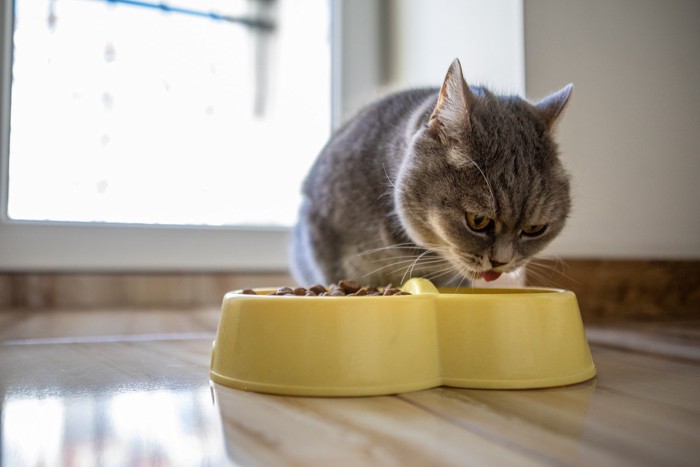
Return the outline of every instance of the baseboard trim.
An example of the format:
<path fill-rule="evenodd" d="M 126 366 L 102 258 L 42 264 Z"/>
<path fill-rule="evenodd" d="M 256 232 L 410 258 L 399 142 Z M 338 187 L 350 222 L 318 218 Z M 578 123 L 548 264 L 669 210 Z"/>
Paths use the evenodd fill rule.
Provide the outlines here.
<path fill-rule="evenodd" d="M 561 261 L 537 260 L 527 267 L 527 285 L 558 287 L 574 291 L 577 296 L 584 320 L 590 321 L 672 319 L 700 319 L 700 261 L 589 259 L 567 259 Z"/>
<path fill-rule="evenodd" d="M 231 290 L 253 287 L 272 287 L 291 283 L 291 277 L 285 272 L 273 273 L 100 273 L 0 273 L 0 308 L 22 308 L 35 309 L 58 308 L 94 308 L 117 307 L 131 308 L 142 307 L 183 307 L 220 306 L 225 293 Z"/>

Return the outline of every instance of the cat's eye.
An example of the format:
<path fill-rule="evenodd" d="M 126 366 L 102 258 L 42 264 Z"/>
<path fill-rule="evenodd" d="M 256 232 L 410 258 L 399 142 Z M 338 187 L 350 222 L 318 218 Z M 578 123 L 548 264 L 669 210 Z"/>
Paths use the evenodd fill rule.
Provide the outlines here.
<path fill-rule="evenodd" d="M 476 232 L 482 232 L 489 228 L 494 220 L 484 215 L 470 212 L 466 211 L 466 220 L 468 225 L 470 229 Z"/>
<path fill-rule="evenodd" d="M 522 230 L 523 235 L 530 237 L 535 237 L 541 235 L 546 231 L 547 225 L 545 224 L 535 224 L 531 225 L 525 226 Z"/>

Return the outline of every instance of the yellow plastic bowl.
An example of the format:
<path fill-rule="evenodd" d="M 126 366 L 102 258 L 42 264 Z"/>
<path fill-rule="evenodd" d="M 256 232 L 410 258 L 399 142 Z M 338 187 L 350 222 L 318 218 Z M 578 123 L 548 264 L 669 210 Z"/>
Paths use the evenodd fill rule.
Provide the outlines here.
<path fill-rule="evenodd" d="M 318 396 L 357 396 L 393 394 L 430 388 L 442 385 L 464 388 L 514 389 L 560 386 L 585 381 L 595 376 L 595 369 L 585 335 L 576 298 L 573 292 L 555 289 L 437 289 L 426 279 L 411 279 L 401 288 L 413 294 L 400 296 L 314 297 L 249 295 L 233 292 L 226 294 L 212 353 L 210 378 L 217 383 L 240 389 L 276 394 Z"/>

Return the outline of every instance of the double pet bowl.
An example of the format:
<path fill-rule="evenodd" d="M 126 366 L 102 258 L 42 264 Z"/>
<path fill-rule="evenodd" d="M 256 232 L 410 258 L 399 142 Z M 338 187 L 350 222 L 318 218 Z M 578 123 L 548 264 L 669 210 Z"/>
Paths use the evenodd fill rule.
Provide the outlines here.
<path fill-rule="evenodd" d="M 215 382 L 233 388 L 274 394 L 313 396 L 361 396 L 394 394 L 443 386 L 463 388 L 514 389 L 560 386 L 588 380 L 596 375 L 576 298 L 573 292 L 555 289 L 508 289 L 436 288 L 426 279 L 411 279 L 401 288 L 412 295 L 349 297 L 262 296 L 275 290 L 258 289 L 259 296 L 230 292 L 224 298 L 220 320 L 211 358 L 210 378 Z"/>

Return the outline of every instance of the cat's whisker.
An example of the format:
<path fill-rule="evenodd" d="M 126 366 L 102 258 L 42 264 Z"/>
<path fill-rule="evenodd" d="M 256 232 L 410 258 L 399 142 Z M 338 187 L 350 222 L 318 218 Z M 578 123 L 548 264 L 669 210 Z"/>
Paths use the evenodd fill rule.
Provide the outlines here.
<path fill-rule="evenodd" d="M 449 260 L 441 256 L 435 256 L 425 257 L 430 254 L 435 252 L 431 250 L 427 250 L 417 256 L 414 256 L 407 260 L 403 259 L 399 261 L 395 261 L 382 267 L 382 269 L 398 265 L 402 265 L 390 272 L 393 274 L 403 272 L 401 283 L 403 283 L 420 271 L 428 270 L 428 274 L 433 274 L 440 264 L 450 264 Z M 442 269 L 437 270 L 442 271 Z"/>
<path fill-rule="evenodd" d="M 446 262 L 450 261 L 444 258 L 436 257 L 438 258 L 434 258 L 420 259 L 420 262 L 414 261 L 414 265 L 413 265 L 412 269 L 416 266 L 423 269 L 427 266 L 435 266 L 439 265 L 443 263 L 448 263 Z"/>
<path fill-rule="evenodd" d="M 389 175 L 386 169 L 386 165 L 382 163 L 382 167 L 385 175 L 389 183 L 392 188 L 396 189 L 396 188 L 393 181 L 389 176 Z M 393 197 L 393 192 L 392 195 Z"/>
<path fill-rule="evenodd" d="M 425 278 L 431 281 L 449 274 L 453 273 L 458 270 L 454 266 L 450 265 L 448 267 L 442 270 L 435 271 L 434 273 L 425 276 Z M 461 274 L 458 272 L 454 274 L 451 280 L 453 280 Z"/>
<path fill-rule="evenodd" d="M 557 284 L 555 280 L 557 276 L 578 284 L 580 282 L 565 274 L 566 264 L 560 259 L 552 259 L 558 262 L 553 265 L 551 264 L 541 263 L 542 258 L 530 260 L 526 268 L 528 275 L 548 284 L 549 286 L 561 287 L 561 284 Z M 551 277 L 553 275 L 556 277 Z"/>
<path fill-rule="evenodd" d="M 404 284 L 407 273 L 409 278 L 411 277 L 414 269 L 416 265 L 421 259 L 423 256 L 431 252 L 431 250 L 426 250 L 426 251 L 417 257 L 415 259 L 409 269 L 407 269 L 402 277 L 402 284 L 403 282 Z"/>
<path fill-rule="evenodd" d="M 528 262 L 528 266 L 536 268 L 540 270 L 544 270 L 552 272 L 570 279 L 565 272 L 568 268 L 565 262 L 559 257 L 552 256 L 548 257 L 533 258 Z M 549 264 L 553 262 L 555 264 Z"/>
<path fill-rule="evenodd" d="M 567 189 L 569 189 L 569 186 L 565 184 L 562 184 L 560 187 L 555 190 L 548 193 L 549 196 L 552 196 L 558 193 Z"/>
<path fill-rule="evenodd" d="M 392 274 L 397 273 L 404 271 L 403 278 L 402 276 L 401 283 L 406 282 L 406 277 L 408 274 L 408 278 L 413 277 L 413 272 L 415 265 L 415 259 L 410 261 L 401 261 L 389 264 L 374 271 L 379 273 L 379 270 L 386 269 L 391 268 L 389 267 L 399 266 L 399 267 L 391 271 Z M 419 268 L 424 268 L 435 263 L 421 263 Z"/>
<path fill-rule="evenodd" d="M 428 265 L 433 265 L 443 263 L 449 260 L 439 256 L 434 256 L 424 257 L 428 254 L 433 252 L 429 250 L 421 254 L 413 257 L 412 265 L 412 269 L 416 267 L 417 265 L 422 267 Z"/>
<path fill-rule="evenodd" d="M 540 205 L 539 206 L 540 211 L 544 211 L 549 210 L 549 209 L 554 207 L 558 207 L 561 205 L 561 201 L 557 199 L 554 200 L 548 203 Z"/>
<path fill-rule="evenodd" d="M 547 276 L 540 273 L 536 271 L 531 270 L 528 271 L 528 275 L 536 280 L 537 284 L 547 287 L 553 287 L 557 288 L 561 286 Z M 527 285 L 533 285 L 532 283 Z"/>
<path fill-rule="evenodd" d="M 387 256 L 373 259 L 369 262 L 373 262 L 392 261 L 396 260 L 415 261 L 418 257 L 422 263 L 426 263 L 448 261 L 444 256 L 436 254 L 433 250 L 427 250 L 417 254 L 412 254 L 393 256 Z"/>
<path fill-rule="evenodd" d="M 416 257 L 415 255 L 407 255 L 403 256 L 397 256 L 378 258 L 367 262 L 372 263 L 379 263 L 383 262 L 392 261 L 392 262 L 396 260 L 410 262 L 414 261 Z"/>
<path fill-rule="evenodd" d="M 562 262 L 557 261 L 555 264 L 551 264 L 542 262 L 547 260 L 539 259 L 532 259 L 528 262 L 528 266 L 533 266 L 542 270 L 546 270 L 558 273 L 563 273 L 567 266 Z"/>
<path fill-rule="evenodd" d="M 404 263 L 409 263 L 405 266 L 401 266 L 397 269 L 391 271 L 392 274 L 397 272 L 405 268 L 408 268 L 413 261 L 412 259 L 410 260 L 405 260 L 397 262 L 393 262 L 380 267 L 373 270 L 362 275 L 362 277 L 365 277 L 373 275 L 377 273 Z"/>
<path fill-rule="evenodd" d="M 403 259 L 386 264 L 363 275 L 363 277 L 369 276 L 393 267 L 398 265 L 399 267 L 390 271 L 390 274 L 398 273 L 405 270 L 412 269 L 416 266 L 417 259 L 421 257 L 409 256 L 401 258 L 410 258 L 408 259 Z M 421 267 L 439 264 L 449 260 L 439 257 L 435 258 L 431 257 L 432 258 L 422 259 L 419 265 Z M 395 258 L 386 258 L 381 261 L 386 261 L 392 260 Z M 380 261 L 378 260 L 374 262 Z"/>
<path fill-rule="evenodd" d="M 357 255 L 362 256 L 379 252 L 387 250 L 398 249 L 409 249 L 419 250 L 422 249 L 413 243 L 407 242 L 408 243 L 395 244 L 377 248 L 367 250 L 357 253 Z"/>
<path fill-rule="evenodd" d="M 462 267 L 460 273 L 462 277 L 458 285 L 458 288 L 461 287 L 465 280 L 468 280 L 469 271 L 466 267 Z M 473 284 L 473 281 L 468 281 L 470 286 Z"/>
<path fill-rule="evenodd" d="M 402 266 L 391 272 L 394 273 L 398 273 L 402 270 L 404 270 L 404 273 L 400 282 L 403 284 L 409 279 L 413 277 L 413 273 L 414 269 L 413 266 Z M 434 260 L 430 263 L 424 262 L 420 263 L 420 268 L 425 268 L 426 265 L 429 266 L 432 264 L 433 266 L 447 260 Z"/>
<path fill-rule="evenodd" d="M 436 275 L 436 271 L 438 273 L 443 270 L 449 271 L 454 269 L 454 268 L 448 259 L 440 257 L 435 259 L 434 261 L 425 261 L 420 265 L 428 264 L 432 266 L 431 270 L 434 271 L 422 276 L 429 280 L 432 280 L 437 277 L 439 277 L 443 274 Z M 441 269 L 436 269 L 442 264 L 446 264 L 447 268 Z"/>
<path fill-rule="evenodd" d="M 426 249 L 419 247 L 412 243 L 401 243 L 368 250 L 358 253 L 358 256 L 366 256 L 393 250 L 404 251 L 413 251 L 421 254 L 411 254 L 385 257 L 381 257 L 368 261 L 369 264 L 380 264 L 380 266 L 364 274 L 363 277 L 370 276 L 394 268 L 393 270 L 388 271 L 389 275 L 402 273 L 402 283 L 408 278 L 412 277 L 415 271 L 423 270 L 427 269 L 431 270 L 436 268 L 440 263 L 450 262 L 442 255 L 437 254 L 439 250 L 446 251 L 448 250 L 440 245 L 435 249 L 430 248 Z"/>
<path fill-rule="evenodd" d="M 465 267 L 457 267 L 453 266 L 451 271 L 455 271 L 454 276 L 447 282 L 451 284 L 459 277 L 459 281 L 454 288 L 454 292 L 452 293 L 457 293 L 464 283 L 468 278 L 469 270 Z M 469 285 L 472 286 L 473 282 L 469 281 Z"/>

